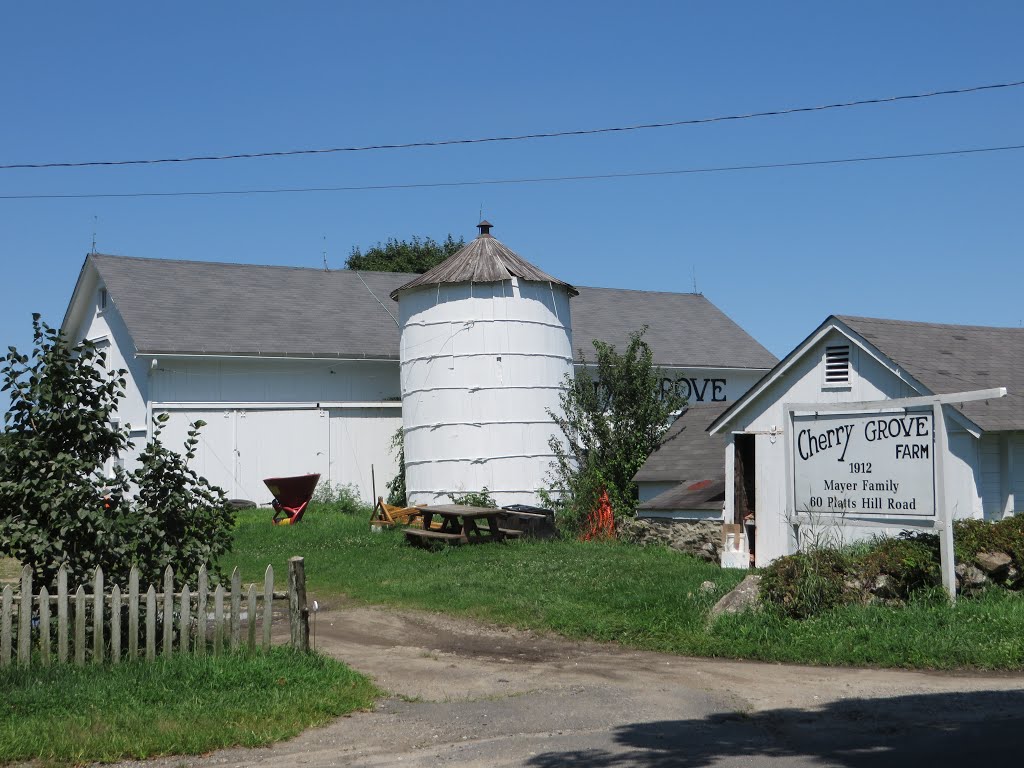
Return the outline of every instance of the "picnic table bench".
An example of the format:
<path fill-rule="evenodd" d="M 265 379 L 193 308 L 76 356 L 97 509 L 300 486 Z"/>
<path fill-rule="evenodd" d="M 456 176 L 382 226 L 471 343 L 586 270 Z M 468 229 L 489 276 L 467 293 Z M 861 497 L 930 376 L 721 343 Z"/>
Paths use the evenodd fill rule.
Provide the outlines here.
<path fill-rule="evenodd" d="M 498 508 L 451 504 L 419 507 L 422 519 L 422 528 L 406 528 L 404 532 L 407 539 L 412 544 L 424 546 L 433 541 L 443 541 L 455 544 L 494 542 L 517 536 L 520 532 L 500 527 L 499 518 L 503 511 Z M 440 528 L 435 530 L 430 527 L 436 515 L 441 520 Z"/>

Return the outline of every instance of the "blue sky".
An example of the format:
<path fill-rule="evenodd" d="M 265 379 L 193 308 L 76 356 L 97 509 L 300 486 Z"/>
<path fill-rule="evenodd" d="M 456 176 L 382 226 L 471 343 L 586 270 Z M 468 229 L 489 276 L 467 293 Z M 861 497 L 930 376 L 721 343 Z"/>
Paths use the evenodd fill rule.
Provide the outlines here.
<path fill-rule="evenodd" d="M 875 3 L 477 2 L 276 3 L 83 3 L 9 4 L 2 11 L 0 163 L 99 160 L 384 143 L 586 128 L 749 112 L 1024 79 L 1024 3 Z M 319 266 L 325 243 L 332 267 L 341 267 L 352 246 L 417 235 L 471 237 L 481 205 L 498 238 L 546 271 L 574 284 L 674 291 L 697 288 L 777 355 L 784 355 L 830 313 L 1003 326 L 1021 325 L 1024 151 L 844 166 L 601 181 L 439 189 L 213 197 L 0 201 L 0 255 L 6 292 L 0 307 L 0 343 L 28 347 L 31 311 L 59 324 L 96 225 L 98 251 L 136 256 Z M 883 106 L 632 133 L 499 144 L 148 167 L 0 171 L 0 195 L 130 192 L 358 185 L 587 174 L 806 160 L 1024 143 L 1024 87 Z"/>

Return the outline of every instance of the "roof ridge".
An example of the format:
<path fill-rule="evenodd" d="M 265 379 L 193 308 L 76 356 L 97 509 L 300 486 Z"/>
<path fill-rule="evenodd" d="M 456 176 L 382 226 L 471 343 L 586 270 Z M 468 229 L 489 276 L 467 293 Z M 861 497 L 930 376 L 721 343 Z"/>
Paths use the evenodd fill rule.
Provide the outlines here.
<path fill-rule="evenodd" d="M 941 329 L 966 329 L 990 332 L 995 331 L 1024 331 L 1024 328 L 1009 326 L 978 325 L 949 323 L 941 323 L 883 318 L 846 315 L 834 315 L 839 320 L 845 322 L 874 322 L 900 325 Z"/>
<path fill-rule="evenodd" d="M 229 267 L 274 269 L 338 273 L 358 273 L 364 275 L 385 275 L 414 276 L 419 273 L 396 272 L 373 270 L 355 270 L 346 268 L 325 270 L 321 267 L 272 264 L 260 264 L 249 262 L 232 262 L 222 261 L 133 256 L 104 253 L 88 253 L 87 257 L 97 257 L 120 260 L 126 260 L 151 263 L 164 263 Z"/>

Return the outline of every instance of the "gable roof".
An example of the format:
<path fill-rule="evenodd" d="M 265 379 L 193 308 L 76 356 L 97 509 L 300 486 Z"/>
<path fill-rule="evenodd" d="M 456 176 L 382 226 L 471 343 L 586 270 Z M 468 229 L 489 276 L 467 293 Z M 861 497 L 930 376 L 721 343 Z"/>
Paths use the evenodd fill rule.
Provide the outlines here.
<path fill-rule="evenodd" d="M 327 357 L 395 360 L 399 359 L 399 328 L 386 301 L 389 293 L 418 276 L 406 273 L 369 272 L 143 258 L 95 254 L 87 255 L 71 304 L 75 303 L 86 272 L 95 268 L 140 354 L 193 354 L 301 357 Z M 619 346 L 628 343 L 628 334 L 646 324 L 652 327 L 645 338 L 652 348 L 656 364 L 752 369 L 768 369 L 776 358 L 702 296 L 583 287 L 572 305 L 575 346 L 593 355 L 591 340 L 598 339 Z M 69 306 L 63 326 L 67 326 L 74 306 Z"/>
<path fill-rule="evenodd" d="M 838 320 L 857 333 L 928 389 L 931 394 L 944 394 L 1006 386 L 1007 397 L 963 404 L 956 409 L 985 431 L 1024 430 L 1024 328 L 1009 328 L 938 324 L 844 316 L 837 316 Z"/>
<path fill-rule="evenodd" d="M 566 288 L 571 296 L 579 294 L 574 287 L 549 275 L 528 262 L 490 234 L 491 223 L 484 221 L 478 225 L 481 231 L 478 236 L 440 264 L 391 292 L 391 299 L 397 299 L 400 293 L 414 288 L 451 283 L 462 283 L 501 282 L 515 277 L 522 280 L 549 283 Z"/>
<path fill-rule="evenodd" d="M 813 332 L 713 423 L 708 430 L 718 432 L 773 382 L 779 378 L 820 339 L 824 332 L 834 328 L 881 359 L 889 361 L 897 373 L 909 378 L 922 395 L 951 393 L 999 387 L 1007 387 L 1007 397 L 958 405 L 953 409 L 984 431 L 1024 430 L 1024 329 L 929 323 L 849 316 L 830 316 Z"/>

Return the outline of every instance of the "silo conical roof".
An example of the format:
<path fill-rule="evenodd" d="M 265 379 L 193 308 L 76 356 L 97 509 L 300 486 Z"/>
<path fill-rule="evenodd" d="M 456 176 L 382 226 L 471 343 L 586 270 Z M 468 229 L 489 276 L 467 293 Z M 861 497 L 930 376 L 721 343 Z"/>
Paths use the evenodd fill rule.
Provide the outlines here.
<path fill-rule="evenodd" d="M 549 275 L 528 262 L 490 234 L 493 225 L 485 220 L 477 225 L 480 232 L 477 237 L 439 265 L 393 291 L 390 296 L 395 301 L 402 292 L 418 287 L 454 283 L 468 283 L 501 282 L 515 277 L 523 280 L 549 283 L 565 287 L 571 297 L 578 295 L 578 291 L 571 285 Z"/>

